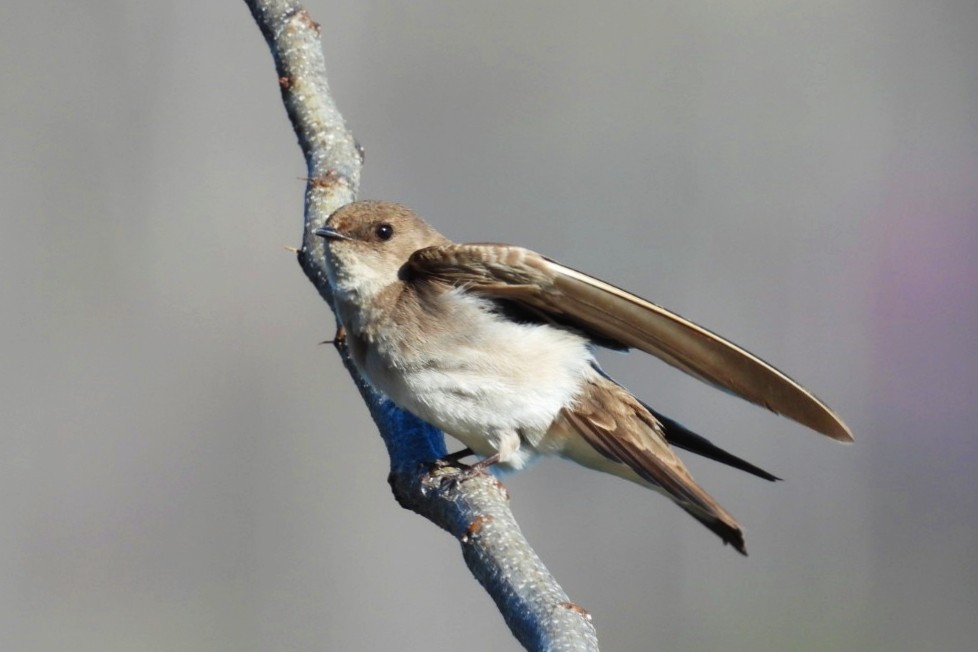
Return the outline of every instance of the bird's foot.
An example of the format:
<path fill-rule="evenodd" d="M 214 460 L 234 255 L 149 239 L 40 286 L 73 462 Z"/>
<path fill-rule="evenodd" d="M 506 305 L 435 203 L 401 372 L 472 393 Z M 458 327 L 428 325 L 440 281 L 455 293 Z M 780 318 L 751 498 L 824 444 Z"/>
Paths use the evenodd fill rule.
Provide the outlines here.
<path fill-rule="evenodd" d="M 437 469 L 449 467 L 468 468 L 471 466 L 461 462 L 461 460 L 474 454 L 471 448 L 467 447 L 455 452 L 447 454 L 433 462 L 433 466 Z"/>
<path fill-rule="evenodd" d="M 470 448 L 466 448 L 454 453 L 448 454 L 434 461 L 429 476 L 433 477 L 443 475 L 442 471 L 446 469 L 454 469 L 452 473 L 446 479 L 452 483 L 463 482 L 478 476 L 488 475 L 488 468 L 499 462 L 501 456 L 497 453 L 471 464 L 460 462 L 464 458 L 474 454 Z"/>

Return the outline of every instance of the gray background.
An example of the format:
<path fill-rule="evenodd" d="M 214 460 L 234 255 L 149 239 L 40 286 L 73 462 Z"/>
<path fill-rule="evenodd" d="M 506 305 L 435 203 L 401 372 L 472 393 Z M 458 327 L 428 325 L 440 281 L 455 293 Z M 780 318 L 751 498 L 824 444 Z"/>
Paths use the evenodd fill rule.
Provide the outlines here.
<path fill-rule="evenodd" d="M 978 638 L 978 519 L 975 386 L 978 381 L 978 8 L 973 1 L 740 2 L 565 3 L 314 2 L 337 100 L 367 152 L 363 196 L 406 201 L 455 239 L 520 242 L 668 306 L 772 360 L 825 398 L 852 425 L 858 444 L 845 448 L 704 386 L 643 355 L 604 357 L 611 373 L 664 411 L 786 479 L 776 486 L 693 458 L 693 474 L 745 525 L 751 557 L 743 559 L 667 501 L 628 484 L 551 460 L 506 481 L 525 532 L 573 598 L 592 612 L 605 650 L 964 650 Z M 0 7 L 0 427 L 0 647 L 5 650 L 517 650 L 500 616 L 461 563 L 457 542 L 395 504 L 386 485 L 386 452 L 333 350 L 316 343 L 332 335 L 332 317 L 283 246 L 299 241 L 304 170 L 264 43 L 242 2 L 46 2 Z"/>

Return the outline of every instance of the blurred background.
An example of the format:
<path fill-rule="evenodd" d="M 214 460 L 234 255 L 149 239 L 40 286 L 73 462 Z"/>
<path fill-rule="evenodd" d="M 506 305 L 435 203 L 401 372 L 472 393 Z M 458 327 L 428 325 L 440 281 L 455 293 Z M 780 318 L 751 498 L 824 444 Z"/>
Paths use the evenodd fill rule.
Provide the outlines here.
<path fill-rule="evenodd" d="M 606 650 L 965 650 L 978 638 L 978 408 L 978 5 L 971 1 L 667 2 L 640 3 L 309 2 L 320 24 L 335 98 L 367 154 L 362 196 L 405 201 L 454 239 L 519 242 L 676 310 L 772 361 L 821 396 L 850 423 L 858 443 L 847 448 L 705 386 L 644 355 L 604 355 L 609 372 L 667 414 L 785 479 L 775 485 L 686 455 L 695 477 L 743 523 L 751 556 L 743 559 L 668 501 L 626 483 L 553 460 L 506 480 L 514 510 L 531 542 L 575 601 L 590 611 Z M 300 241 L 304 165 L 282 106 L 270 55 L 243 2 L 40 2 L 0 7 L 0 443 L 0 647 L 5 650 L 518 650 L 496 609 L 465 568 L 456 541 L 392 500 L 383 444 L 331 346 L 334 319 L 284 247 Z"/>

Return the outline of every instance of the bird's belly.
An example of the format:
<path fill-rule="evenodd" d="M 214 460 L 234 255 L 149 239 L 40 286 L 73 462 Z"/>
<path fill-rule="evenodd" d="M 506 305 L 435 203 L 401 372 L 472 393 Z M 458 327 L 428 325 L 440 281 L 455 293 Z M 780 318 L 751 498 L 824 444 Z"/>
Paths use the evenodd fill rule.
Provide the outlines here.
<path fill-rule="evenodd" d="M 475 337 L 468 337 L 451 342 L 431 343 L 419 350 L 408 365 L 392 369 L 379 347 L 367 355 L 367 375 L 372 383 L 398 405 L 453 436 L 481 455 L 492 454 L 499 434 L 515 433 L 530 450 L 543 439 L 561 408 L 573 401 L 593 360 L 586 340 L 578 335 L 547 326 L 494 322 Z"/>

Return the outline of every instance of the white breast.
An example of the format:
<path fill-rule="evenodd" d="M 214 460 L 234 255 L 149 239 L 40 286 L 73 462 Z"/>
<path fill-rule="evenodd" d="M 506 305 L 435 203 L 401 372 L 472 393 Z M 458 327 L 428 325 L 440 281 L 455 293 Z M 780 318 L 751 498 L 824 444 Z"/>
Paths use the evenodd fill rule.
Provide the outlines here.
<path fill-rule="evenodd" d="M 520 324 L 486 311 L 481 299 L 459 292 L 450 297 L 460 308 L 453 311 L 454 329 L 429 336 L 404 366 L 395 368 L 383 345 L 373 346 L 367 356 L 365 371 L 370 381 L 399 405 L 457 438 L 481 454 L 494 453 L 490 439 L 498 433 L 516 433 L 531 446 L 543 438 L 560 409 L 576 396 L 583 376 L 589 372 L 592 359 L 586 340 L 581 336 L 546 325 Z"/>

